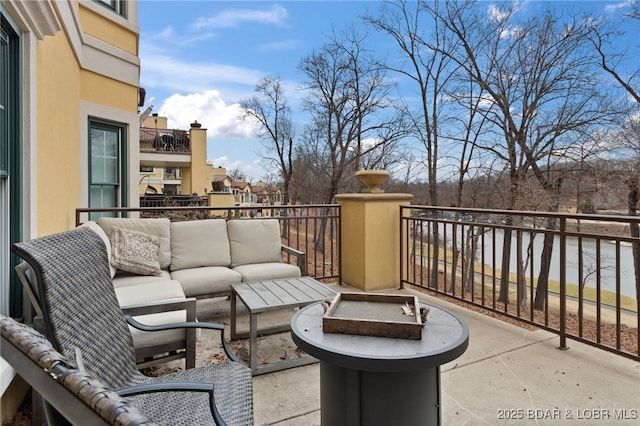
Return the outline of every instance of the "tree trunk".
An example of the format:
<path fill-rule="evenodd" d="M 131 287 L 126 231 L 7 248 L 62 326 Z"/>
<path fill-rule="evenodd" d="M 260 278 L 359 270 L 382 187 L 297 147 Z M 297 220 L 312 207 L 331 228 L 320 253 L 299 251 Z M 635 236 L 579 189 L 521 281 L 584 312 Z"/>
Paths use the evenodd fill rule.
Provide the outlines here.
<path fill-rule="evenodd" d="M 452 241 L 451 245 L 452 257 L 452 262 L 451 260 L 452 267 L 448 291 L 452 293 L 455 289 L 455 287 L 457 272 L 457 268 L 460 252 L 457 241 L 457 225 L 455 222 L 452 226 L 452 235 L 451 237 Z M 457 212 L 455 216 L 456 223 L 459 216 Z M 464 277 L 463 280 L 464 283 Z"/>
<path fill-rule="evenodd" d="M 509 302 L 509 292 L 510 270 L 511 245 L 512 233 L 511 229 L 504 229 L 502 258 L 501 273 L 499 293 L 498 301 L 508 304 Z M 509 216 L 506 221 L 506 225 L 508 226 L 512 225 L 513 220 L 511 216 Z"/>
<path fill-rule="evenodd" d="M 541 256 L 541 260 L 540 269 L 534 302 L 534 309 L 539 310 L 543 310 L 544 308 L 547 295 L 550 266 L 553 249 L 554 235 L 549 233 L 545 233 L 543 241 L 543 248 Z M 555 225 L 550 223 L 546 229 L 555 229 Z"/>
<path fill-rule="evenodd" d="M 431 274 L 430 278 L 429 287 L 434 289 L 438 287 L 439 267 L 439 247 L 440 247 L 438 222 L 436 222 L 437 218 L 437 211 L 434 210 L 432 214 L 434 220 L 431 224 L 431 235 L 433 248 L 432 257 L 432 263 Z"/>
<path fill-rule="evenodd" d="M 463 279 L 465 291 L 472 292 L 474 291 L 475 283 L 474 259 L 476 258 L 476 254 L 478 250 L 478 242 L 483 231 L 477 232 L 477 227 L 472 226 L 467 234 L 463 260 L 464 268 L 464 274 Z"/>
<path fill-rule="evenodd" d="M 635 175 L 627 180 L 628 194 L 627 198 L 628 210 L 628 214 L 631 216 L 637 216 L 637 205 L 640 200 L 640 191 L 638 177 L 639 176 Z M 634 267 L 636 287 L 636 299 L 640 301 L 640 242 L 634 241 L 632 244 L 632 251 Z M 640 237 L 640 228 L 638 223 L 630 223 L 630 229 L 631 237 L 636 238 Z"/>

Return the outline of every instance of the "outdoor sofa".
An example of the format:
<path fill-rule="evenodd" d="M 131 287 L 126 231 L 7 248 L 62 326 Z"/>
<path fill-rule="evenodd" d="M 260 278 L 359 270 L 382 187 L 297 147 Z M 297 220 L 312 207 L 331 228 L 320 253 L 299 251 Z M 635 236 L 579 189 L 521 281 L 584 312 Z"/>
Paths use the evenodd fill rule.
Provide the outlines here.
<path fill-rule="evenodd" d="M 211 297 L 229 296 L 232 283 L 299 277 L 306 274 L 306 257 L 304 253 L 281 244 L 279 220 L 275 219 L 213 219 L 173 222 L 166 218 L 103 218 L 81 224 L 99 235 L 105 244 L 112 281 L 120 307 L 143 324 L 158 325 L 196 320 L 196 299 Z M 144 366 L 186 355 L 182 350 L 176 356 L 176 349 L 186 349 L 187 367 L 195 366 L 195 331 L 179 329 L 153 333 L 131 328 L 139 366 Z M 37 293 L 31 299 L 36 307 L 39 303 L 36 286 L 31 283 L 24 264 L 17 270 L 28 292 Z M 282 260 L 287 259 L 296 259 L 295 265 Z"/>

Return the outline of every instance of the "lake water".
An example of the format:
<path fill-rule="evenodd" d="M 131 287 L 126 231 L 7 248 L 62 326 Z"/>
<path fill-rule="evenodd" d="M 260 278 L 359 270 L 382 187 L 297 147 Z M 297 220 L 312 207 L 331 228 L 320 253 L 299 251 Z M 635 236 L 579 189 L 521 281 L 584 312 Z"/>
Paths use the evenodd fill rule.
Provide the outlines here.
<path fill-rule="evenodd" d="M 600 246 L 601 280 L 601 289 L 616 292 L 616 244 L 601 239 Z M 636 294 L 632 250 L 631 246 L 626 243 L 621 243 L 620 250 L 620 277 L 621 283 L 620 290 L 621 294 L 635 298 Z M 583 264 L 583 272 L 587 287 L 596 288 L 596 240 L 583 238 L 582 242 Z M 567 260 L 566 275 L 567 283 L 575 284 L 579 283 L 578 271 L 579 267 L 579 247 L 577 238 L 567 237 Z M 555 237 L 549 279 L 559 281 L 559 261 L 560 255 L 559 238 Z M 533 266 L 534 276 L 538 275 L 540 264 L 540 256 L 542 249 L 543 235 L 539 234 L 533 239 L 534 253 Z M 487 232 L 484 238 L 485 250 L 485 263 L 490 266 L 493 262 L 492 244 L 494 236 L 493 232 Z M 499 268 L 502 255 L 503 230 L 495 230 L 496 247 L 495 256 Z M 512 238 L 510 271 L 515 274 L 517 264 L 516 237 Z M 526 260 L 526 249 L 529 244 L 528 234 L 524 234 L 522 240 L 523 248 L 522 255 Z M 450 225 L 447 225 L 447 240 L 450 245 L 452 233 Z M 526 272 L 528 277 L 530 271 L 530 264 L 528 262 Z M 481 257 L 478 253 L 478 262 Z"/>

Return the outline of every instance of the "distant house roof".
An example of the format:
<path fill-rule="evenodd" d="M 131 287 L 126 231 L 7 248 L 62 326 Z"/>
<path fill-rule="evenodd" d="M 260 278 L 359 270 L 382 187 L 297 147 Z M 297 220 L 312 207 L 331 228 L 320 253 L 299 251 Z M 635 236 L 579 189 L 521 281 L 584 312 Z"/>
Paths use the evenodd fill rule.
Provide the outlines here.
<path fill-rule="evenodd" d="M 242 190 L 244 190 L 248 187 L 251 191 L 251 186 L 248 182 L 244 181 L 236 181 L 231 183 L 231 187 L 234 188 Z"/>
<path fill-rule="evenodd" d="M 253 193 L 260 195 L 263 195 L 276 194 L 282 191 L 281 190 L 278 186 L 274 185 L 267 185 L 263 183 L 260 182 L 253 187 Z"/>
<path fill-rule="evenodd" d="M 217 182 L 221 182 L 227 179 L 230 179 L 229 176 L 225 175 L 214 175 L 213 177 L 213 181 Z"/>

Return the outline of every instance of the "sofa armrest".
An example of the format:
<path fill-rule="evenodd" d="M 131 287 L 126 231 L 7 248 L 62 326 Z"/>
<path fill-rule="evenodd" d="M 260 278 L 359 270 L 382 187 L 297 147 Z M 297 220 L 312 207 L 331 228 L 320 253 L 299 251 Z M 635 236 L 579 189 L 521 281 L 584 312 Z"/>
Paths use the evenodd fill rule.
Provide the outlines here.
<path fill-rule="evenodd" d="M 228 358 L 233 361 L 238 362 L 238 358 L 228 346 L 224 337 L 224 324 L 218 323 L 196 322 L 196 298 L 189 298 L 181 301 L 158 302 L 150 305 L 131 306 L 123 309 L 127 323 L 132 326 L 143 331 L 149 332 L 183 328 L 187 331 L 187 368 L 191 368 L 191 361 L 195 367 L 196 329 L 202 329 L 215 330 L 220 331 L 221 344 Z M 183 310 L 187 309 L 187 322 L 168 324 L 156 326 L 151 326 L 143 324 L 133 318 L 132 315 L 139 315 L 164 312 L 175 310 Z"/>
<path fill-rule="evenodd" d="M 286 253 L 288 260 L 293 254 L 297 259 L 297 266 L 300 268 L 302 276 L 306 276 L 306 254 L 303 252 L 288 246 L 282 244 L 281 248 L 282 252 Z"/>
<path fill-rule="evenodd" d="M 187 321 L 196 321 L 196 298 L 187 298 L 180 300 L 173 300 L 154 302 L 149 304 L 133 305 L 122 307 L 123 314 L 134 316 L 159 313 L 182 310 L 187 311 Z"/>

